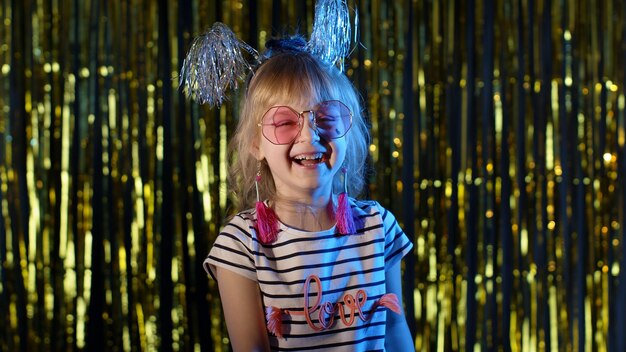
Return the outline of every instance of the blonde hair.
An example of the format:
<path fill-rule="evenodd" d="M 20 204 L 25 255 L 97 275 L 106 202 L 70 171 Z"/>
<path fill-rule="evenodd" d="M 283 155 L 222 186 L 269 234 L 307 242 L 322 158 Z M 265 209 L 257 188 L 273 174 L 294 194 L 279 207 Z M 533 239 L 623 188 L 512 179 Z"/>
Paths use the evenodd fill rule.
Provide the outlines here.
<path fill-rule="evenodd" d="M 231 166 L 229 170 L 229 183 L 234 196 L 235 205 L 238 211 L 253 207 L 256 200 L 255 179 L 259 163 L 252 153 L 253 148 L 259 145 L 262 135 L 258 125 L 264 113 L 272 106 L 296 99 L 302 99 L 301 103 L 306 104 L 312 97 L 315 101 L 340 100 L 349 107 L 353 115 L 352 126 L 346 135 L 347 149 L 344 165 L 347 169 L 349 195 L 358 196 L 365 186 L 365 169 L 369 139 L 369 134 L 362 113 L 358 94 L 349 79 L 335 67 L 324 64 L 308 52 L 300 51 L 289 51 L 276 54 L 261 64 L 249 81 L 246 93 L 242 101 L 239 121 L 229 146 L 229 153 L 232 157 Z M 259 183 L 260 200 L 273 199 L 276 193 L 274 182 L 267 163 L 263 160 L 260 164 L 261 177 Z M 333 187 L 336 192 L 343 190 L 342 173 L 338 172 L 333 181 Z"/>

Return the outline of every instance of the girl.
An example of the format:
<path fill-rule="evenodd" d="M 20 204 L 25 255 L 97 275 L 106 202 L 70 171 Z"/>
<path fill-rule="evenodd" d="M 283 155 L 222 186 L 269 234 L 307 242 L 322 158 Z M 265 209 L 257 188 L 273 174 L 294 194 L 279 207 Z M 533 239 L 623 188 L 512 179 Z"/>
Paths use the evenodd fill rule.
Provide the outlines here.
<path fill-rule="evenodd" d="M 413 344 L 402 309 L 400 260 L 413 247 L 391 213 L 375 202 L 356 200 L 345 194 L 359 195 L 364 185 L 364 167 L 369 137 L 362 115 L 357 92 L 344 74 L 335 66 L 329 65 L 310 52 L 302 38 L 269 41 L 263 60 L 248 81 L 238 126 L 230 146 L 236 157 L 230 169 L 230 179 L 242 210 L 223 227 L 205 262 L 205 269 L 217 281 L 231 343 L 235 351 L 292 351 L 315 350 L 350 351 L 414 351 Z"/>

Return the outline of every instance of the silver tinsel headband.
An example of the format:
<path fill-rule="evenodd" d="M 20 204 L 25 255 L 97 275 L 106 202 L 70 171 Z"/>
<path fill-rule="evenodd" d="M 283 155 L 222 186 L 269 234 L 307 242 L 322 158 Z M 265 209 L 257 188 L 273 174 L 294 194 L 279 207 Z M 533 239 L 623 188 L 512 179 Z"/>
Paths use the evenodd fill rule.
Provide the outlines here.
<path fill-rule="evenodd" d="M 238 81 L 246 76 L 248 70 L 252 70 L 251 66 L 243 56 L 242 49 L 253 55 L 256 59 L 258 55 L 257 51 L 236 37 L 234 33 L 225 24 L 217 22 L 208 31 L 195 38 L 182 66 L 179 84 L 185 94 L 202 104 L 207 103 L 212 106 L 219 106 L 226 97 L 226 92 L 232 86 L 235 90 L 238 86 Z"/>
<path fill-rule="evenodd" d="M 253 48 L 241 40 L 224 24 L 218 22 L 202 34 L 195 38 L 183 63 L 179 80 L 179 84 L 186 96 L 190 97 L 202 104 L 208 104 L 212 106 L 220 106 L 227 97 L 228 89 L 237 89 L 239 81 L 267 58 L 262 56 Z M 343 71 L 343 60 L 350 53 L 351 29 L 349 11 L 346 0 L 320 0 L 316 3 L 313 30 L 306 46 L 307 51 L 330 65 L 338 65 L 339 69 Z M 244 52 L 253 57 L 251 61 L 246 60 Z M 355 28 L 358 19 L 355 15 Z"/>

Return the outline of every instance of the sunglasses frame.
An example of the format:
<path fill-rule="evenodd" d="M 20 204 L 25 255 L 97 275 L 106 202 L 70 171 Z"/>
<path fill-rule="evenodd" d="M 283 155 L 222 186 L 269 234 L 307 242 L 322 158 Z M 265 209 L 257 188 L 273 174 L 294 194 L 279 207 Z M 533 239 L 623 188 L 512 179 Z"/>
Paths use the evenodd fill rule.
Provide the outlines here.
<path fill-rule="evenodd" d="M 316 110 L 311 109 L 309 110 L 304 110 L 299 112 L 291 107 L 286 105 L 276 105 L 268 108 L 262 116 L 261 122 L 257 124 L 261 129 L 261 133 L 266 140 L 275 145 L 284 145 L 292 143 L 302 131 L 304 124 L 304 113 L 310 113 L 313 117 L 313 127 L 317 134 L 321 137 L 317 124 Z M 268 112 L 273 109 L 283 107 L 289 109 L 298 116 L 298 131 L 290 141 L 282 143 L 276 143 L 266 136 L 264 130 L 264 126 L 274 126 L 276 129 L 276 123 L 263 123 Z M 336 102 L 345 107 L 349 114 L 349 126 L 342 135 L 330 139 L 338 139 L 344 137 L 352 127 L 353 118 L 353 114 L 350 108 L 345 104 L 339 100 L 328 100 L 318 103 L 318 107 L 324 104 Z"/>

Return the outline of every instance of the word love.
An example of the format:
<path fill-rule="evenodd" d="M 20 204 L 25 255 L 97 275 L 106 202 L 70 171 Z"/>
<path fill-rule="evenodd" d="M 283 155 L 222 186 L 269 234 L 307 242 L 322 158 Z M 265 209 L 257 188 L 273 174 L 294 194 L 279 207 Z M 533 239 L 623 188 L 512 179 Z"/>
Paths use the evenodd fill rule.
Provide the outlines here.
<path fill-rule="evenodd" d="M 272 306 L 266 308 L 267 330 L 279 338 L 283 338 L 283 331 L 282 327 L 283 319 L 286 315 L 304 315 L 310 328 L 316 331 L 321 331 L 330 329 L 334 324 L 337 313 L 342 321 L 346 326 L 353 326 L 357 316 L 364 322 L 370 321 L 379 306 L 385 307 L 398 314 L 402 314 L 402 308 L 396 295 L 391 293 L 385 294 L 371 306 L 368 314 L 363 313 L 363 308 L 367 300 L 367 295 L 364 290 L 358 290 L 355 297 L 351 294 L 344 294 L 342 302 L 331 303 L 327 301 L 323 303 L 323 290 L 320 279 L 315 275 L 310 275 L 305 282 L 303 291 L 304 295 L 304 307 L 303 312 L 299 311 L 287 310 Z M 314 303 L 310 306 L 312 282 L 316 287 L 317 297 Z M 316 315 L 318 324 L 313 323 Z"/>
<path fill-rule="evenodd" d="M 326 330 L 333 325 L 337 311 L 343 323 L 347 326 L 352 326 L 354 322 L 356 314 L 364 321 L 368 321 L 373 317 L 374 308 L 371 313 L 366 317 L 362 309 L 367 299 L 367 295 L 364 290 L 358 290 L 355 297 L 349 293 L 343 296 L 343 305 L 340 301 L 334 304 L 330 302 L 322 302 L 323 291 L 319 277 L 312 275 L 306 279 L 304 286 L 304 314 L 308 324 L 313 330 L 318 331 Z M 311 282 L 312 280 L 317 287 L 317 299 L 313 305 L 309 306 Z M 311 316 L 317 312 L 318 318 L 319 326 L 315 325 Z M 349 311 L 348 318 L 346 316 L 346 309 Z"/>

